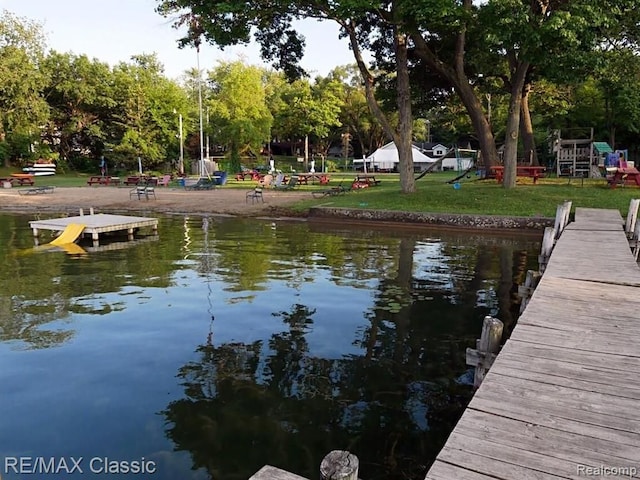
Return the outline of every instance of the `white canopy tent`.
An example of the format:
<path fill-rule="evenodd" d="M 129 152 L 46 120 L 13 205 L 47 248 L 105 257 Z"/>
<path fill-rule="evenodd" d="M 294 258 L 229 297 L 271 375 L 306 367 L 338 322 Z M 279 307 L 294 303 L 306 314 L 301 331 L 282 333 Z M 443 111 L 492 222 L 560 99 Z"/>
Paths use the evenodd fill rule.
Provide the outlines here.
<path fill-rule="evenodd" d="M 354 167 L 366 162 L 366 170 L 394 170 L 399 161 L 399 155 L 395 144 L 391 142 L 379 148 L 365 159 L 354 159 Z M 463 171 L 470 167 L 473 163 L 473 159 L 469 157 L 459 157 L 459 152 L 456 151 L 456 155 L 450 158 L 446 158 L 442 163 L 442 169 L 451 170 Z M 412 149 L 414 166 L 420 170 L 426 169 L 429 165 L 438 160 L 437 158 L 433 158 L 423 153 L 414 145 Z"/>
<path fill-rule="evenodd" d="M 367 170 L 373 170 L 377 168 L 379 170 L 394 170 L 399 161 L 399 156 L 396 146 L 392 141 L 376 150 L 370 155 L 363 159 L 354 159 L 354 165 L 366 163 Z M 421 164 L 426 165 L 437 160 L 430 157 L 421 152 L 416 146 L 412 146 L 413 161 L 416 166 Z"/>

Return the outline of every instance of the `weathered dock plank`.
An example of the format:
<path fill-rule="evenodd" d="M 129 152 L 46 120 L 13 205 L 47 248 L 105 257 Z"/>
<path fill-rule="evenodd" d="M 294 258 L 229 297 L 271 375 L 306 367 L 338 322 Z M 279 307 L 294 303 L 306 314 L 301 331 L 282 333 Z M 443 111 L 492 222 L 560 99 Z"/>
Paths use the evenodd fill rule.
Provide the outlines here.
<path fill-rule="evenodd" d="M 624 230 L 624 222 L 618 211 L 577 208 L 574 223 L 567 226 L 558 240 L 540 282 L 516 326 L 427 475 L 426 479 L 489 478 L 499 479 L 576 478 L 640 478 L 640 385 L 637 381 L 640 370 L 640 271 L 630 251 Z"/>
<path fill-rule="evenodd" d="M 249 480 L 308 480 L 305 478 L 297 475 L 270 465 L 266 465 L 253 475 L 251 476 Z"/>
<path fill-rule="evenodd" d="M 636 371 L 632 373 L 622 370 L 614 370 L 606 368 L 586 367 L 582 365 L 511 354 L 507 352 L 501 352 L 504 361 L 492 367 L 494 373 L 506 376 L 547 383 L 553 385 L 565 386 L 574 389 L 589 391 L 640 400 L 640 386 L 636 385 L 637 375 Z"/>

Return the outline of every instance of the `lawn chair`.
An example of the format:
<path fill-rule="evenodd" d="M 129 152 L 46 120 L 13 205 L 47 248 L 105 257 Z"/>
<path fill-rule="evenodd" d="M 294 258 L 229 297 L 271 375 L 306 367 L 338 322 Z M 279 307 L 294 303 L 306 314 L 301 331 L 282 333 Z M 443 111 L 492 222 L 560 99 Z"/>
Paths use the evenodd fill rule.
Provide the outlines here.
<path fill-rule="evenodd" d="M 165 175 L 160 179 L 158 181 L 158 186 L 161 186 L 168 187 L 171 179 L 171 175 Z"/>
<path fill-rule="evenodd" d="M 298 177 L 297 176 L 293 176 L 289 181 L 287 184 L 282 184 L 282 185 L 278 187 L 274 184 L 274 189 L 279 190 L 290 190 L 294 189 L 297 185 L 298 181 Z"/>
<path fill-rule="evenodd" d="M 143 197 L 148 201 L 152 196 L 156 200 L 155 190 L 155 186 L 146 186 L 140 185 L 129 191 L 130 199 L 136 196 L 139 201 Z"/>
<path fill-rule="evenodd" d="M 275 188 L 279 188 L 285 185 L 285 175 L 281 173 L 277 175 L 274 181 L 273 186 Z"/>
<path fill-rule="evenodd" d="M 262 187 L 256 187 L 251 191 L 247 192 L 246 197 L 246 203 L 248 203 L 250 198 L 252 204 L 260 200 L 263 204 L 264 202 L 263 191 Z"/>

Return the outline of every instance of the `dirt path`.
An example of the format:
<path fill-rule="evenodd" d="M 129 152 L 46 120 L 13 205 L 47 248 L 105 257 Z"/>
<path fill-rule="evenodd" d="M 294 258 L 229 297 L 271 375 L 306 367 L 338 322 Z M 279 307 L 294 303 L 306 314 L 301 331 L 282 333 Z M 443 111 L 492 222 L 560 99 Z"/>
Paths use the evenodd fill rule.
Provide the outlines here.
<path fill-rule="evenodd" d="M 20 195 L 18 190 L 25 190 L 29 187 L 10 188 L 8 189 L 0 188 L 0 211 L 21 212 L 48 211 L 76 213 L 82 208 L 86 211 L 92 207 L 98 212 L 108 213 L 110 211 L 133 211 L 142 212 L 223 214 L 247 216 L 257 216 L 273 214 L 299 200 L 310 196 L 309 192 L 294 191 L 290 192 L 265 190 L 263 194 L 264 202 L 246 202 L 246 189 L 218 189 L 207 191 L 186 191 L 181 188 L 155 187 L 156 198 L 138 200 L 136 196 L 130 198 L 130 187 L 95 186 L 88 187 L 63 187 L 55 188 L 53 193 L 43 194 Z"/>

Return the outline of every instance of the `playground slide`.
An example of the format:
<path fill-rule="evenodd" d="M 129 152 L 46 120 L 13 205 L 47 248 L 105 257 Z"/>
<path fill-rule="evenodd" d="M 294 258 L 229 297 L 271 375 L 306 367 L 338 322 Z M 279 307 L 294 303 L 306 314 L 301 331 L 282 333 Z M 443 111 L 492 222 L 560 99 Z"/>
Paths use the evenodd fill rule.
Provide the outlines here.
<path fill-rule="evenodd" d="M 49 244 L 59 246 L 72 243 L 78 238 L 83 231 L 86 225 L 73 223 L 68 225 L 62 233 L 56 238 Z"/>

